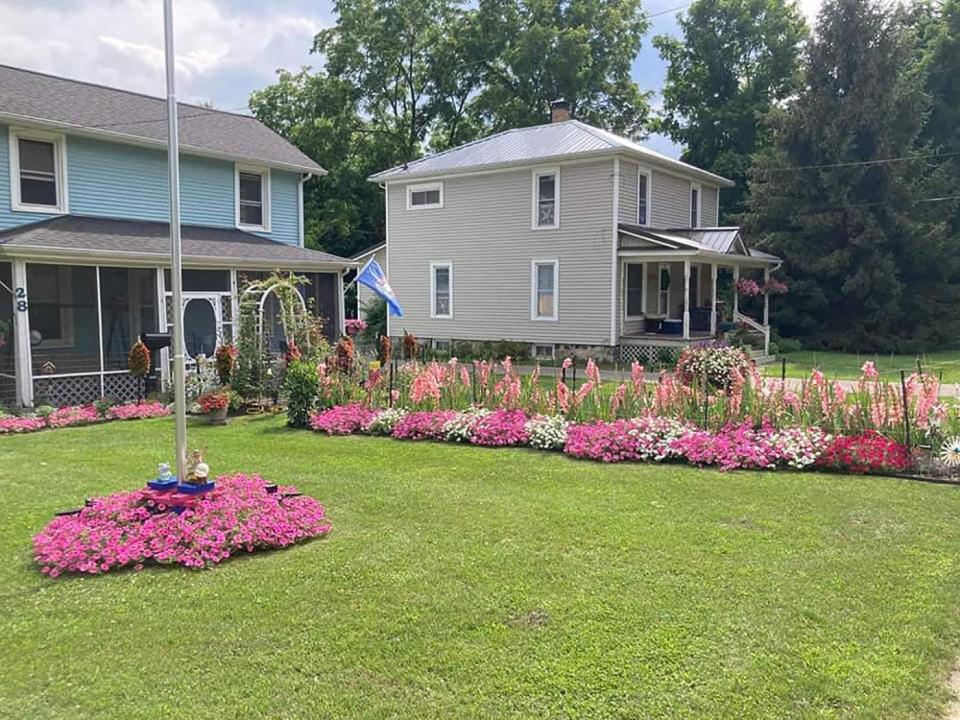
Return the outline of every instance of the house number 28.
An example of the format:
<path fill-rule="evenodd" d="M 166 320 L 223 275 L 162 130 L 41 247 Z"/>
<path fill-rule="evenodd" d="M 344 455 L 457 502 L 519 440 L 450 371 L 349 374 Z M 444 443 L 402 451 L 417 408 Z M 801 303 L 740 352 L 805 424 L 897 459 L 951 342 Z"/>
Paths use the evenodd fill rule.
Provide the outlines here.
<path fill-rule="evenodd" d="M 21 287 L 15 288 L 16 308 L 17 312 L 25 312 L 28 310 L 28 306 L 25 288 Z"/>

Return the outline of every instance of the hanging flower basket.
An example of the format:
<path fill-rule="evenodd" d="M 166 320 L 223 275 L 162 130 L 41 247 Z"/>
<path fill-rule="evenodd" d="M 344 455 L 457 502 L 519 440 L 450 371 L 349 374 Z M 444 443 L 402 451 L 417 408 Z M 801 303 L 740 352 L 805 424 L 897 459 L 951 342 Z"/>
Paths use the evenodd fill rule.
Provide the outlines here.
<path fill-rule="evenodd" d="M 736 286 L 737 293 L 741 296 L 746 297 L 752 297 L 761 295 L 763 291 L 760 285 L 754 280 L 748 278 L 744 278 L 737 281 Z"/>

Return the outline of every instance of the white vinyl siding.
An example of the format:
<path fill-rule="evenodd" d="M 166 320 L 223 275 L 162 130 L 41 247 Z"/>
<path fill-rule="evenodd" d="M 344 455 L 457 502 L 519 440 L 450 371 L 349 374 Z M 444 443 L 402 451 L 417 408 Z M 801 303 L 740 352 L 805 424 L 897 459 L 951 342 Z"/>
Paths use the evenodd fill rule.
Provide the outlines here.
<path fill-rule="evenodd" d="M 392 182 L 388 187 L 389 279 L 405 312 L 403 319 L 391 319 L 391 330 L 398 335 L 402 328 L 419 337 L 468 340 L 505 340 L 551 344 L 609 344 L 611 276 L 610 263 L 612 248 L 611 225 L 613 206 L 611 194 L 612 158 L 562 164 L 559 200 L 563 215 L 560 228 L 548 231 L 531 230 L 531 168 L 444 178 L 444 212 L 406 212 L 406 185 Z M 540 258 L 557 259 L 562 270 L 562 309 L 556 322 L 531 320 L 531 262 Z M 437 260 L 450 260 L 454 265 L 454 320 L 431 319 L 426 269 Z"/>
<path fill-rule="evenodd" d="M 548 260 L 536 260 L 532 262 L 531 283 L 531 319 L 554 321 L 558 319 L 558 262 L 555 258 Z"/>
<path fill-rule="evenodd" d="M 720 225 L 718 215 L 718 209 L 719 187 L 704 185 L 701 190 L 701 227 L 716 227 Z"/>
<path fill-rule="evenodd" d="M 407 185 L 407 210 L 435 209 L 443 207 L 443 183 L 441 182 L 412 185 Z"/>
<path fill-rule="evenodd" d="M 430 288 L 431 318 L 438 319 L 453 319 L 453 264 L 447 260 L 446 262 L 434 262 L 430 264 Z"/>

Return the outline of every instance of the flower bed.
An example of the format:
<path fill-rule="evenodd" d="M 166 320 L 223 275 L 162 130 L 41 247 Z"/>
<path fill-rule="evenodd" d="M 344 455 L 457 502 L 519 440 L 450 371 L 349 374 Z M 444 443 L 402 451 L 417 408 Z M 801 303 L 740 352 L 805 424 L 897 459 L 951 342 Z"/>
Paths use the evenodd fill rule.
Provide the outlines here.
<path fill-rule="evenodd" d="M 313 498 L 305 496 L 284 497 L 285 493 L 297 492 L 294 487 L 280 487 L 276 493 L 268 493 L 265 481 L 256 474 L 217 477 L 217 488 L 199 499 L 195 506 L 180 513 L 171 512 L 144 489 L 97 498 L 77 514 L 54 518 L 34 539 L 35 559 L 44 574 L 55 577 L 63 573 L 99 574 L 124 567 L 142 568 L 145 563 L 176 564 L 192 568 L 203 568 L 219 563 L 237 553 L 285 547 L 308 538 L 326 535 L 331 530 L 323 505 Z"/>
<path fill-rule="evenodd" d="M 133 403 L 111 406 L 103 413 L 94 405 L 61 407 L 44 415 L 6 416 L 0 417 L 0 435 L 33 432 L 42 430 L 99 423 L 114 420 L 146 419 L 170 415 L 170 409 L 158 401 L 139 404 Z"/>
<path fill-rule="evenodd" d="M 723 471 L 742 469 L 813 468 L 876 473 L 901 472 L 910 466 L 910 454 L 905 446 L 875 433 L 834 437 L 819 428 L 777 428 L 766 422 L 757 427 L 750 422 L 730 423 L 717 430 L 705 430 L 687 422 L 652 415 L 610 421 L 568 422 L 561 415 L 528 417 L 523 411 L 474 408 L 463 412 L 447 410 L 407 412 L 393 409 L 379 411 L 354 405 L 324 411 L 315 415 L 311 425 L 316 431 L 339 435 L 362 432 L 385 435 L 402 440 L 429 440 L 491 447 L 528 446 L 536 449 L 560 451 L 572 457 L 608 463 L 679 461 L 698 466 L 711 466 Z"/>

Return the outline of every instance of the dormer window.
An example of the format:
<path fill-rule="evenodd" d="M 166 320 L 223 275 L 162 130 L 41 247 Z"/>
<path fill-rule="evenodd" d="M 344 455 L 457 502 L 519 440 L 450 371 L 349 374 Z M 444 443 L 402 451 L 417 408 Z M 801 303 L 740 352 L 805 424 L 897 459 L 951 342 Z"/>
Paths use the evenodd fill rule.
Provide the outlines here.
<path fill-rule="evenodd" d="M 533 229 L 551 229 L 559 227 L 560 210 L 559 205 L 560 191 L 559 168 L 551 168 L 533 171 Z"/>
<path fill-rule="evenodd" d="M 63 136 L 38 132 L 12 130 L 10 134 L 11 182 L 12 209 L 21 211 L 53 213 L 67 213 L 65 142 Z"/>
<path fill-rule="evenodd" d="M 238 228 L 260 231 L 270 231 L 270 177 L 269 170 L 265 168 L 260 168 L 236 166 L 236 223 Z"/>
<path fill-rule="evenodd" d="M 443 183 L 429 183 L 431 184 L 413 185 L 407 186 L 407 205 L 408 209 L 430 209 L 443 207 Z"/>

